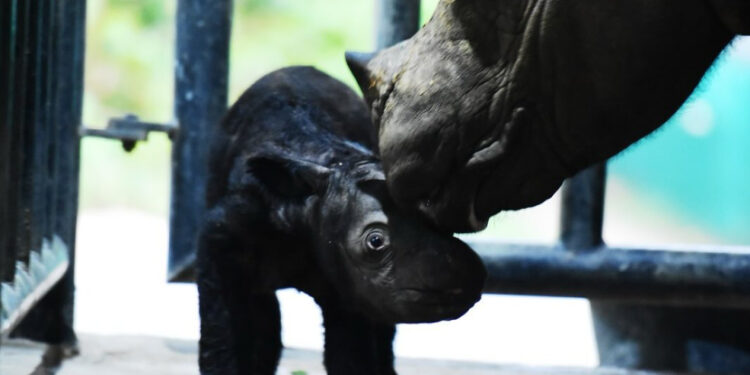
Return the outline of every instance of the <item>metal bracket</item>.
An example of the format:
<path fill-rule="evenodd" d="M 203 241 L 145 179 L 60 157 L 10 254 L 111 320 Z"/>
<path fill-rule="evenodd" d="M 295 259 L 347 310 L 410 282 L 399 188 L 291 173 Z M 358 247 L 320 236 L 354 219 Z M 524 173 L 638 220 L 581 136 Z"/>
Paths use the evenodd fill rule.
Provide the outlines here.
<path fill-rule="evenodd" d="M 110 119 L 105 129 L 92 128 L 81 126 L 79 133 L 82 136 L 91 136 L 121 140 L 124 151 L 131 152 L 135 147 L 137 142 L 147 140 L 149 132 L 165 132 L 171 140 L 179 129 L 178 124 L 165 124 L 146 122 L 140 121 L 136 115 L 128 114 L 121 118 L 114 118 Z"/>

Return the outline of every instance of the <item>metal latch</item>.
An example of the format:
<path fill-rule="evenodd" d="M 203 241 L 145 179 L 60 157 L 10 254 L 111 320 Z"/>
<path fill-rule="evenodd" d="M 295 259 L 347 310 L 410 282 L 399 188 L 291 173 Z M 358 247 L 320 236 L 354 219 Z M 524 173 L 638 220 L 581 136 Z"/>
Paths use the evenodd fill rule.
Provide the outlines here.
<path fill-rule="evenodd" d="M 125 151 L 129 152 L 133 150 L 137 142 L 147 140 L 149 132 L 165 132 L 171 140 L 178 130 L 177 124 L 166 124 L 146 122 L 140 121 L 136 115 L 128 114 L 121 118 L 114 118 L 110 119 L 105 129 L 92 128 L 81 126 L 79 133 L 82 136 L 92 136 L 120 140 Z"/>

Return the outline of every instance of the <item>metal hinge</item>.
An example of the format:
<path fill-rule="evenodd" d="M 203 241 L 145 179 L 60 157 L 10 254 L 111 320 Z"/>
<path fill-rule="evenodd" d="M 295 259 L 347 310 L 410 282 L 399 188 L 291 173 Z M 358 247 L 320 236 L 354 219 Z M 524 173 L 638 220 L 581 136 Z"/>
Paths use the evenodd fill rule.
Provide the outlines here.
<path fill-rule="evenodd" d="M 135 148 L 137 142 L 147 140 L 149 132 L 165 132 L 171 140 L 179 129 L 178 125 L 173 123 L 164 124 L 147 122 L 140 121 L 136 115 L 128 114 L 121 118 L 114 118 L 110 119 L 105 129 L 91 128 L 82 126 L 79 132 L 80 136 L 92 136 L 120 140 L 125 151 L 130 152 Z"/>

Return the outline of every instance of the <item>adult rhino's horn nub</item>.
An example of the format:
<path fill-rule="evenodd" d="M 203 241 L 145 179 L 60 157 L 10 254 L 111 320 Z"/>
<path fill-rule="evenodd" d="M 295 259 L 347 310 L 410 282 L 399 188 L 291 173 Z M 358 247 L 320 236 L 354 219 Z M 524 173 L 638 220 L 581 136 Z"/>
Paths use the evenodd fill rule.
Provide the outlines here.
<path fill-rule="evenodd" d="M 355 78 L 363 93 L 365 96 L 370 88 L 370 82 L 371 72 L 367 65 L 375 55 L 375 53 L 367 53 L 347 51 L 345 54 L 346 61 L 349 68 Z"/>

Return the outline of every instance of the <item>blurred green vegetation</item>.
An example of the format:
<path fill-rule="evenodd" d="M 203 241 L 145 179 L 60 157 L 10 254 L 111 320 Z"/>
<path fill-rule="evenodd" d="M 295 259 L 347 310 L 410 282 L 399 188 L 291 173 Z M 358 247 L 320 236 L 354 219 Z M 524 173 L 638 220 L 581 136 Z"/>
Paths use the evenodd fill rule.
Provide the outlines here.
<path fill-rule="evenodd" d="M 84 125 L 102 128 L 110 118 L 132 113 L 147 121 L 167 122 L 173 118 L 173 67 L 176 1 L 148 0 L 104 0 L 88 2 L 87 19 L 84 113 Z M 370 51 L 374 44 L 375 0 L 360 1 L 340 0 L 236 0 L 234 4 L 230 58 L 229 101 L 233 102 L 250 84 L 268 72 L 289 65 L 312 65 L 353 86 L 354 82 L 346 67 L 343 55 L 346 50 Z M 163 214 L 168 212 L 171 144 L 165 136 L 157 134 L 128 154 L 114 141 L 88 138 L 82 142 L 81 209 L 110 206 L 121 206 Z M 438 0 L 424 0 L 422 21 L 429 18 Z"/>

